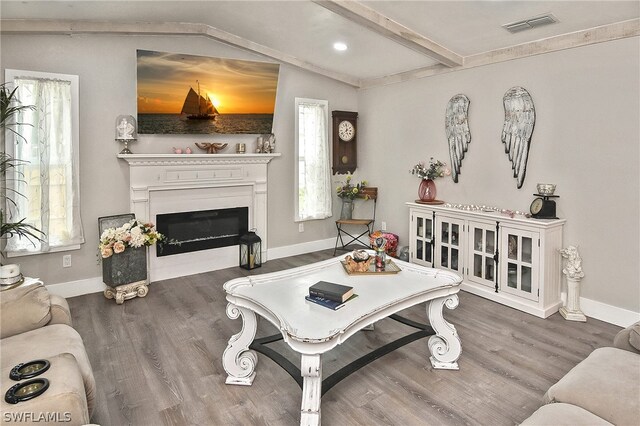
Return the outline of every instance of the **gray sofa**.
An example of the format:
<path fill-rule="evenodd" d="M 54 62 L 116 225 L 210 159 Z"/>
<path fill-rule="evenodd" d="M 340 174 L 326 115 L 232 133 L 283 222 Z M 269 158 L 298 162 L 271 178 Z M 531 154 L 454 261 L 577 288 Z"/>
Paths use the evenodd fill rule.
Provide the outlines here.
<path fill-rule="evenodd" d="M 640 321 L 618 333 L 614 340 L 614 347 L 598 348 L 570 371 L 547 391 L 543 398 L 545 404 L 524 421 L 521 425 L 534 426 L 552 425 L 556 426 L 595 425 L 640 425 Z"/>
<path fill-rule="evenodd" d="M 94 404 L 95 392 L 95 382 L 90 363 L 81 337 L 71 326 L 71 318 L 68 305 L 65 299 L 49 293 L 43 283 L 33 280 L 16 288 L 0 291 L 0 378 L 2 422 L 14 422 L 22 424 L 52 424 L 81 425 L 89 423 Z M 51 362 L 50 368 L 39 376 L 49 380 L 50 386 L 43 394 L 33 399 L 9 405 L 4 399 L 5 392 L 17 383 L 26 381 L 14 381 L 9 378 L 9 371 L 17 364 L 32 361 L 37 359 L 45 359 Z"/>

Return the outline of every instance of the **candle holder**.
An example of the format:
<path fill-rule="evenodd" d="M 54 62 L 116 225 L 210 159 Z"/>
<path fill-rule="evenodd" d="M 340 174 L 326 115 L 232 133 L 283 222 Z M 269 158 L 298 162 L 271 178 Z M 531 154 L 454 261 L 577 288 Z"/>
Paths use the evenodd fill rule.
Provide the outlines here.
<path fill-rule="evenodd" d="M 255 234 L 254 229 L 239 237 L 239 266 L 245 269 L 251 270 L 260 267 L 262 263 L 261 258 L 261 238 Z"/>

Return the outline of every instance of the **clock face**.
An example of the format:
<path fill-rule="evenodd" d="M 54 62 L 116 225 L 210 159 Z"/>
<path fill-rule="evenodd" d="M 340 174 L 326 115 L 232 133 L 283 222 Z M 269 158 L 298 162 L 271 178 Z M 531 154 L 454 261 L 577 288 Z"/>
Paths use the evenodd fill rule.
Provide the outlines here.
<path fill-rule="evenodd" d="M 355 128 L 351 122 L 345 120 L 340 122 L 338 128 L 338 134 L 341 140 L 346 141 L 346 142 L 350 141 L 354 138 L 355 134 Z"/>
<path fill-rule="evenodd" d="M 534 199 L 530 206 L 530 210 L 531 214 L 535 215 L 539 213 L 541 210 L 543 206 L 543 199 L 541 198 L 537 198 L 535 199 Z"/>

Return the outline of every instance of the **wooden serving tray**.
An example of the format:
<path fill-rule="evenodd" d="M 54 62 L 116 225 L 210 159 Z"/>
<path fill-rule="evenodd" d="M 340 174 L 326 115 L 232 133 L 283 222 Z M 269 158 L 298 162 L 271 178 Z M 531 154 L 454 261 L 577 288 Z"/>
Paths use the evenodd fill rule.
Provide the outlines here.
<path fill-rule="evenodd" d="M 347 266 L 346 261 L 342 260 L 341 263 L 346 272 L 350 275 L 374 275 L 395 274 L 399 273 L 401 270 L 390 258 L 385 265 L 385 271 L 376 271 L 375 266 L 375 262 L 372 262 L 370 266 L 368 271 L 360 272 L 356 271 L 352 272 L 348 270 Z"/>

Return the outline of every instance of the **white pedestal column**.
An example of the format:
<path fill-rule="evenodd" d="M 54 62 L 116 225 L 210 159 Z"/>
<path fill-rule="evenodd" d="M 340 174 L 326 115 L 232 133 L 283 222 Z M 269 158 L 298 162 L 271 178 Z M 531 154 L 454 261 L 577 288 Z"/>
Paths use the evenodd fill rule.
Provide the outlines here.
<path fill-rule="evenodd" d="M 579 287 L 581 279 L 578 279 L 567 277 L 567 300 L 566 305 L 560 308 L 560 313 L 566 320 L 575 321 L 586 322 L 586 317 L 580 309 L 580 289 Z"/>
<path fill-rule="evenodd" d="M 571 246 L 559 250 L 561 256 L 567 260 L 565 266 L 561 271 L 567 276 L 567 300 L 566 305 L 559 310 L 561 315 L 567 320 L 574 321 L 586 322 L 586 317 L 580 309 L 580 292 L 579 285 L 584 275 L 581 264 L 582 260 L 579 254 L 577 246 Z"/>

